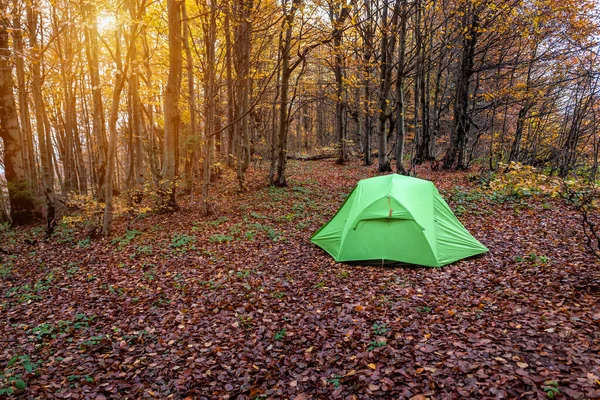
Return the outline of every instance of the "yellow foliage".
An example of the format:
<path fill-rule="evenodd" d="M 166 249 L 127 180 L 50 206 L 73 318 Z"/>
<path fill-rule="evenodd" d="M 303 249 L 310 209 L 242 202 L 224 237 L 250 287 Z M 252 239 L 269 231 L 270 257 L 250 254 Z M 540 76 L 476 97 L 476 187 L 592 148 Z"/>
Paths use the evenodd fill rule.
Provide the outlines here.
<path fill-rule="evenodd" d="M 591 185 L 580 178 L 564 180 L 558 177 L 549 176 L 539 172 L 537 168 L 519 163 L 512 162 L 508 165 L 504 164 L 500 164 L 500 169 L 507 169 L 507 172 L 498 176 L 490 182 L 490 188 L 494 191 L 519 196 L 529 196 L 534 195 L 549 196 L 554 198 L 559 197 L 567 188 L 571 191 L 577 192 L 589 189 Z M 592 185 L 592 187 L 597 187 L 597 185 Z"/>

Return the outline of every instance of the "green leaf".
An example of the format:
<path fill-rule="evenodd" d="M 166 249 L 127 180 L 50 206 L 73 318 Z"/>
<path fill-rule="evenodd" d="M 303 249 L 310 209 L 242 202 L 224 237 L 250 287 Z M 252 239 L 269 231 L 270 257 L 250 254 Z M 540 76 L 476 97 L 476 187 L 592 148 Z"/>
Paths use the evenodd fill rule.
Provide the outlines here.
<path fill-rule="evenodd" d="M 15 384 L 16 387 L 21 390 L 25 390 L 27 386 L 25 382 L 21 379 L 17 379 L 16 383 Z"/>
<path fill-rule="evenodd" d="M 12 357 L 9 361 L 7 365 L 7 368 L 9 368 L 15 364 L 18 359 L 18 356 L 16 355 Z"/>
<path fill-rule="evenodd" d="M 28 361 L 27 361 L 23 363 L 24 370 L 25 369 L 27 372 L 32 373 L 35 369 L 36 365 L 35 364 Z"/>

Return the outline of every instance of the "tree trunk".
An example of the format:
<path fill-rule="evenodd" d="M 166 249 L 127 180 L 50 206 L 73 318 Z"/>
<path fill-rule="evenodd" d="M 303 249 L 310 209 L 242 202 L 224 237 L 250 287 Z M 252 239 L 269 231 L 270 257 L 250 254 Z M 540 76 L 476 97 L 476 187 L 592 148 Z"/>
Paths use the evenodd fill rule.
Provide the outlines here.
<path fill-rule="evenodd" d="M 204 173 L 203 192 L 203 211 L 204 215 L 209 215 L 209 190 L 212 164 L 213 142 L 212 132 L 215 128 L 215 100 L 216 92 L 215 69 L 216 13 L 217 9 L 215 0 L 210 0 L 210 5 L 208 13 L 208 24 L 204 23 L 204 43 L 206 51 L 204 82 L 204 91 L 205 95 L 204 104 L 205 123 L 204 130 L 204 164 L 203 169 Z"/>
<path fill-rule="evenodd" d="M 131 111 L 132 135 L 131 152 L 133 156 L 131 160 L 132 169 L 135 187 L 130 195 L 133 197 L 133 202 L 137 204 L 141 202 L 143 194 L 144 177 L 143 156 L 143 141 L 142 139 L 145 135 L 145 128 L 142 116 L 142 105 L 139 92 L 140 86 L 139 77 L 141 73 L 138 57 L 138 47 L 137 43 L 139 30 L 137 21 L 139 12 L 136 0 L 129 0 L 128 4 L 130 17 L 133 25 L 132 29 L 136 34 L 130 36 L 129 40 L 132 41 L 129 45 L 131 67 L 128 81 L 128 88 L 131 98 Z"/>
<path fill-rule="evenodd" d="M 234 152 L 235 152 L 234 146 L 235 130 L 236 124 L 234 123 L 235 117 L 235 109 L 234 84 L 232 66 L 232 55 L 233 49 L 231 41 L 231 30 L 230 26 L 231 10 L 228 2 L 228 7 L 225 14 L 224 23 L 225 47 L 226 45 L 225 56 L 227 87 L 227 119 L 228 127 L 226 132 L 227 142 L 227 156 L 226 154 L 227 165 L 231 168 L 233 168 L 235 164 Z"/>
<path fill-rule="evenodd" d="M 469 105 L 469 97 L 470 83 L 473 72 L 474 58 L 478 35 L 478 15 L 466 9 L 463 16 L 463 27 L 465 30 L 463 37 L 463 43 L 460 67 L 456 79 L 456 90 L 454 108 L 454 118 L 450 141 L 450 146 L 447 151 L 444 160 L 444 169 L 466 169 L 464 157 L 464 153 L 466 149 L 468 135 L 470 128 L 470 119 L 468 115 Z"/>
<path fill-rule="evenodd" d="M 102 234 L 107 236 L 111 234 L 113 203 L 113 188 L 114 176 L 116 167 L 115 162 L 118 136 L 117 125 L 119 114 L 119 106 L 121 94 L 126 78 L 126 71 L 123 70 L 123 66 L 121 60 L 120 42 L 121 38 L 120 27 L 116 34 L 116 44 L 115 57 L 117 61 L 117 69 L 113 89 L 111 106 L 108 125 L 110 134 L 108 146 L 107 161 L 107 171 L 105 187 L 105 204 Z M 128 67 L 126 62 L 125 67 Z"/>
<path fill-rule="evenodd" d="M 384 27 L 382 35 L 381 46 L 381 58 L 380 89 L 378 107 L 378 160 L 379 164 L 378 168 L 379 172 L 390 172 L 391 168 L 387 154 L 387 142 L 386 123 L 388 118 L 387 111 L 388 102 L 391 83 L 391 76 L 393 64 L 393 50 L 395 46 L 396 35 L 389 33 L 396 31 L 399 11 L 400 0 L 396 0 L 393 11 L 390 27 L 388 27 L 388 11 L 389 5 L 388 0 L 384 0 L 382 23 Z"/>
<path fill-rule="evenodd" d="M 238 102 L 239 128 L 239 136 L 237 150 L 237 176 L 240 191 L 246 191 L 245 175 L 250 162 L 249 104 L 251 87 L 250 76 L 250 58 L 252 27 L 251 20 L 251 14 L 253 5 L 252 0 L 236 0 L 235 6 L 236 10 L 236 19 L 237 23 L 234 29 L 234 66 L 236 71 L 238 94 L 237 98 Z"/>
<path fill-rule="evenodd" d="M 194 171 L 194 165 L 197 165 L 197 159 L 198 157 L 196 149 L 198 145 L 198 137 L 196 115 L 197 114 L 195 98 L 196 94 L 193 69 L 193 63 L 190 42 L 190 35 L 186 5 L 183 1 L 181 4 L 182 12 L 183 45 L 185 50 L 186 58 L 186 65 L 188 89 L 188 101 L 190 117 L 190 140 L 188 140 L 188 150 L 190 153 L 190 160 L 186 164 L 185 172 L 186 186 L 186 190 L 190 191 L 193 197 Z"/>
<path fill-rule="evenodd" d="M 39 45 L 37 40 L 39 21 L 38 7 L 36 2 L 27 5 L 27 15 L 29 31 L 29 40 L 31 56 L 32 91 L 35 114 L 36 129 L 40 159 L 42 176 L 42 181 L 46 206 L 46 233 L 48 236 L 52 235 L 56 223 L 55 219 L 54 176 L 52 161 L 52 150 L 50 136 L 50 130 L 46 128 L 44 106 L 42 91 L 41 66 L 41 54 Z"/>
<path fill-rule="evenodd" d="M 289 106 L 288 102 L 289 94 L 289 83 L 291 74 L 293 69 L 290 64 L 291 54 L 292 37 L 293 23 L 297 9 L 300 4 L 300 0 L 293 0 L 292 5 L 285 16 L 283 23 L 284 32 L 280 38 L 281 70 L 279 113 L 278 152 L 276 173 L 274 185 L 278 187 L 283 187 L 287 186 L 286 177 L 287 155 L 287 143 L 289 127 Z"/>
<path fill-rule="evenodd" d="M 30 189 L 31 183 L 27 181 L 27 174 L 24 154 L 20 144 L 20 133 L 18 121 L 18 117 L 14 95 L 14 83 L 12 73 L 12 67 L 10 62 L 11 56 L 9 48 L 9 36 L 8 32 L 9 24 L 7 17 L 7 4 L 0 1 L 0 10 L 3 14 L 0 18 L 0 137 L 3 141 L 4 147 L 4 170 L 8 186 L 9 198 L 11 210 L 10 214 L 13 226 L 31 223 L 35 216 L 35 210 L 33 198 L 33 194 Z"/>
<path fill-rule="evenodd" d="M 161 190 L 163 201 L 161 206 L 164 211 L 172 211 L 178 208 L 175 198 L 177 171 L 177 152 L 180 123 L 179 101 L 182 76 L 182 37 L 181 4 L 180 0 L 167 0 L 168 22 L 169 64 L 168 78 L 164 98 L 164 121 L 165 119 L 163 146 L 163 164 L 161 174 L 162 181 Z"/>
<path fill-rule="evenodd" d="M 398 68 L 396 84 L 396 171 L 397 173 L 406 175 L 406 171 L 403 163 L 404 159 L 405 137 L 405 113 L 404 90 L 405 66 L 406 40 L 407 10 L 407 0 L 402 0 L 401 10 L 399 48 L 399 53 Z"/>
<path fill-rule="evenodd" d="M 15 65 L 17 74 L 17 87 L 21 133 L 21 147 L 23 150 L 24 163 L 26 170 L 27 179 L 30 184 L 30 189 L 37 192 L 39 187 L 37 184 L 37 173 L 34 154 L 34 148 L 32 138 L 32 129 L 29 108 L 29 102 L 26 84 L 24 59 L 23 36 L 21 26 L 21 10 L 17 0 L 13 0 L 13 44 L 15 56 Z"/>

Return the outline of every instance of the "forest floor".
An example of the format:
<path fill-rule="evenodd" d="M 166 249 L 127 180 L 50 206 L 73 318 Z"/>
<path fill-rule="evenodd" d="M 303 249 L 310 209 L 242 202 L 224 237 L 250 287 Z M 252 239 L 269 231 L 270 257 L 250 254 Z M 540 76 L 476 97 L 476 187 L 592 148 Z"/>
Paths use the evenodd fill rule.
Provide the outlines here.
<path fill-rule="evenodd" d="M 419 177 L 433 180 L 465 227 L 491 251 L 487 254 L 440 268 L 354 266 L 339 264 L 309 240 L 313 233 L 334 214 L 358 180 L 375 175 L 375 169 L 355 163 L 340 167 L 329 161 L 291 162 L 288 189 L 267 188 L 264 169 L 249 171 L 249 193 L 238 194 L 233 177 L 224 177 L 215 184 L 216 215 L 202 218 L 199 206 L 188 207 L 189 199 L 181 198 L 182 211 L 172 214 L 148 214 L 135 219 L 127 232 L 124 218 L 116 221 L 112 239 L 88 239 L 83 226 L 62 224 L 49 242 L 42 241 L 39 227 L 0 233 L 0 247 L 12 253 L 0 265 L 0 393 L 29 398 L 225 398 L 253 399 L 368 398 L 600 398 L 600 265 L 586 252 L 577 214 L 563 200 L 547 198 L 506 198 L 482 189 L 468 174 L 419 170 Z"/>

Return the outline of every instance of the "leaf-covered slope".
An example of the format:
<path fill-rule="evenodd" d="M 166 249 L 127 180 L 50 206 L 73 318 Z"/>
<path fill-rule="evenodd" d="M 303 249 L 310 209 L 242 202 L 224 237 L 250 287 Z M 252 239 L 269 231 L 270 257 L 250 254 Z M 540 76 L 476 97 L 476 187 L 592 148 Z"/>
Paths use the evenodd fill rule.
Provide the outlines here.
<path fill-rule="evenodd" d="M 117 223 L 114 238 L 87 241 L 80 228 L 63 229 L 48 243 L 27 244 L 24 239 L 31 231 L 3 235 L 3 247 L 15 255 L 4 258 L 0 288 L 1 386 L 22 393 L 11 376 L 26 382 L 25 397 L 56 398 L 303 398 L 457 398 L 562 396 L 576 398 L 600 398 L 600 316 L 597 263 L 584 252 L 577 216 L 558 200 L 499 199 L 481 192 L 461 174 L 422 171 L 422 177 L 433 180 L 466 228 L 489 249 L 491 253 L 439 269 L 366 267 L 337 264 L 326 253 L 309 242 L 310 235 L 333 215 L 358 179 L 374 175 L 373 169 L 353 165 L 341 167 L 325 161 L 293 163 L 289 189 L 266 188 L 261 180 L 265 171 L 251 173 L 249 194 L 237 194 L 234 182 L 219 181 L 217 216 L 201 217 L 199 206 L 170 215 L 150 215 L 133 223 L 136 232 L 124 233 L 124 222 Z"/>

